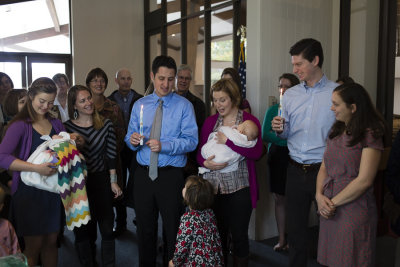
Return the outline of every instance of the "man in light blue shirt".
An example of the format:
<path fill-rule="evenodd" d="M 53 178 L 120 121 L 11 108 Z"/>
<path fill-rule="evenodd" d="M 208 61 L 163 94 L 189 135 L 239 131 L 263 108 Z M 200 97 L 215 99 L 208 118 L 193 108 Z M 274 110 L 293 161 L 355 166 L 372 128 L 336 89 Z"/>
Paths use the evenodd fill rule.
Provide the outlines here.
<path fill-rule="evenodd" d="M 198 141 L 198 131 L 193 106 L 188 100 L 172 92 L 174 86 L 177 67 L 175 61 L 169 56 L 158 56 L 153 60 L 151 78 L 154 85 L 154 92 L 136 101 L 132 110 L 125 142 L 129 148 L 137 152 L 137 160 L 139 165 L 134 174 L 134 199 L 137 223 L 137 230 L 139 250 L 139 266 L 156 266 L 156 259 L 157 253 L 156 249 L 158 214 L 162 215 L 164 237 L 166 242 L 166 254 L 163 259 L 171 260 L 175 249 L 176 237 L 182 212 L 182 190 L 184 186 L 184 179 L 182 169 L 186 163 L 186 154 L 196 148 Z M 161 131 L 159 140 L 150 138 L 153 122 L 160 100 L 162 100 L 162 116 Z M 149 175 L 150 156 L 152 152 L 158 152 L 158 175 L 153 181 Z M 143 133 L 140 133 L 141 112 L 142 113 Z M 139 142 L 143 138 L 143 145 Z"/>
<path fill-rule="evenodd" d="M 312 39 L 303 39 L 292 46 L 290 50 L 294 73 L 299 77 L 301 83 L 293 87 L 284 94 L 282 102 L 283 111 L 282 118 L 278 116 L 272 120 L 272 129 L 282 138 L 287 139 L 290 158 L 287 174 L 286 194 L 286 216 L 289 245 L 290 266 L 307 266 L 308 226 L 309 213 L 311 202 L 315 200 L 316 180 L 320 165 L 322 161 L 327 136 L 332 125 L 335 120 L 335 114 L 330 110 L 332 91 L 339 85 L 327 79 L 322 70 L 323 59 L 323 50 L 319 41 Z"/>

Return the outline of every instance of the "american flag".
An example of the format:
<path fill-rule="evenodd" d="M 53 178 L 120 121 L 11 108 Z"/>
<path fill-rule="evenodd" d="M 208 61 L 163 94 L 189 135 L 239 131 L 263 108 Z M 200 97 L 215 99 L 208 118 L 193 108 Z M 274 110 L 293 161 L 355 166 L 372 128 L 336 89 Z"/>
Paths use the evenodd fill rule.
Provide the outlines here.
<path fill-rule="evenodd" d="M 245 97 L 246 99 L 246 69 L 245 52 L 245 48 L 244 41 L 242 41 L 240 45 L 239 65 L 239 67 L 238 72 L 240 77 L 241 83 L 242 92 L 241 92 L 243 100 Z"/>

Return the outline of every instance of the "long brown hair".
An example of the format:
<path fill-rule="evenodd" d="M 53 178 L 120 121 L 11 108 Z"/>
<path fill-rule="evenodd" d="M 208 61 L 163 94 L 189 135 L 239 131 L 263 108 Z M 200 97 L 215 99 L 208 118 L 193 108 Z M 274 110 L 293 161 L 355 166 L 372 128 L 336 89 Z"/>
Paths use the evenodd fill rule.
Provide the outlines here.
<path fill-rule="evenodd" d="M 74 117 L 75 108 L 74 108 L 77 98 L 78 93 L 81 91 L 86 91 L 92 96 L 91 90 L 85 86 L 81 85 L 73 85 L 68 92 L 68 114 L 70 118 Z M 104 125 L 104 118 L 96 111 L 94 103 L 93 105 L 94 111 L 92 115 L 93 119 L 93 127 L 97 130 L 101 129 Z"/>
<path fill-rule="evenodd" d="M 20 112 L 16 114 L 11 123 L 19 120 L 26 121 L 35 122 L 37 119 L 37 114 L 32 105 L 33 100 L 39 93 L 52 94 L 56 96 L 57 90 L 56 85 L 52 79 L 45 77 L 41 77 L 32 82 L 28 90 L 28 95 L 27 100 L 25 105 Z M 52 117 L 49 112 L 45 115 L 48 117 Z"/>
<path fill-rule="evenodd" d="M 369 95 L 365 89 L 360 85 L 356 83 L 349 83 L 338 86 L 333 92 L 336 92 L 345 103 L 348 108 L 355 103 L 356 109 L 347 125 L 343 122 L 337 120 L 333 125 L 329 137 L 331 139 L 341 135 L 345 130 L 347 135 L 351 135 L 351 139 L 348 144 L 348 146 L 353 146 L 360 142 L 364 139 L 367 130 L 371 130 L 374 138 L 384 138 L 387 130 L 386 124 L 383 118 L 373 105 Z"/>
<path fill-rule="evenodd" d="M 18 112 L 18 101 L 23 98 L 27 96 L 27 92 L 29 92 L 25 89 L 13 89 L 7 93 L 4 99 L 3 104 L 3 110 L 5 115 L 11 118 L 15 116 Z"/>

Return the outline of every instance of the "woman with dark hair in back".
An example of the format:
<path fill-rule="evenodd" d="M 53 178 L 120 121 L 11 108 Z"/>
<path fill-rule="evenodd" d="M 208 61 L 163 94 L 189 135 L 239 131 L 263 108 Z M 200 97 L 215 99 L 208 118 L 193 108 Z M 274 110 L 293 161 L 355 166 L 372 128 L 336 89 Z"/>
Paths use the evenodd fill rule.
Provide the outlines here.
<path fill-rule="evenodd" d="M 75 132 L 80 134 L 84 138 L 85 142 L 84 146 L 80 150 L 86 160 L 88 173 L 86 183 L 86 187 L 89 203 L 91 215 L 91 219 L 88 224 L 74 229 L 75 239 L 75 244 L 81 265 L 87 267 L 96 266 L 95 259 L 97 232 L 97 224 L 102 237 L 101 246 L 101 256 L 103 266 L 115 266 L 115 241 L 113 235 L 113 223 L 114 217 L 112 204 L 113 198 L 121 196 L 122 192 L 120 188 L 117 184 L 116 163 L 117 152 L 114 128 L 111 121 L 98 114 L 95 108 L 92 98 L 92 93 L 87 87 L 80 85 L 76 85 L 71 87 L 68 93 L 68 112 L 71 119 L 64 123 L 68 132 Z"/>
<path fill-rule="evenodd" d="M 240 102 L 239 109 L 243 110 L 251 114 L 251 108 L 249 103 L 247 99 L 243 97 L 243 95 L 240 77 L 238 72 L 236 69 L 232 68 L 225 68 L 222 73 L 221 76 L 221 78 L 226 79 L 231 79 L 235 82 L 238 87 L 240 91 L 241 100 Z"/>
<path fill-rule="evenodd" d="M 262 131 L 262 138 L 264 141 L 269 143 L 268 148 L 268 161 L 270 184 L 270 190 L 273 194 L 275 202 L 275 216 L 279 237 L 278 243 L 272 248 L 276 251 L 288 250 L 288 246 L 285 231 L 286 220 L 285 213 L 285 199 L 286 177 L 286 172 L 289 160 L 289 152 L 286 140 L 278 137 L 272 129 L 271 122 L 274 117 L 279 115 L 278 114 L 279 103 L 269 108 L 265 115 Z M 278 90 L 282 90 L 282 94 L 284 94 L 286 90 L 300 83 L 299 79 L 294 74 L 288 73 L 284 73 L 279 78 Z"/>
<path fill-rule="evenodd" d="M 333 125 L 329 134 L 323 160 L 317 177 L 316 188 L 316 197 L 320 219 L 320 228 L 318 250 L 318 262 L 323 265 L 332 267 L 361 266 L 374 266 L 377 222 L 377 210 L 375 198 L 373 192 L 373 184 L 377 171 L 383 149 L 383 138 L 386 132 L 385 121 L 375 108 L 367 92 L 361 85 L 354 83 L 340 85 L 334 90 L 332 96 L 332 105 L 331 110 L 335 112 L 336 121 Z"/>
<path fill-rule="evenodd" d="M 0 72 L 0 102 L 1 104 L 3 100 L 6 93 L 13 89 L 14 87 L 13 81 L 11 79 L 6 73 L 2 72 Z"/>
<path fill-rule="evenodd" d="M 25 104 L 27 100 L 27 89 L 13 89 L 7 93 L 4 100 L 3 105 L 3 111 L 5 119 L 5 124 L 12 120 L 12 119 L 17 113 L 21 111 Z M 11 172 L 9 172 L 4 169 L 0 168 L 0 183 L 7 187 L 11 188 L 12 181 Z M 8 190 L 6 196 L 4 203 L 4 208 L 1 210 L 0 215 L 5 218 L 8 218 L 11 197 Z M 2 139 L 7 128 L 8 127 L 4 127 L 0 133 L 0 140 Z"/>
<path fill-rule="evenodd" d="M 7 119 L 4 113 L 3 109 L 3 105 L 4 99 L 7 93 L 14 88 L 14 85 L 11 79 L 6 73 L 2 72 L 0 72 L 0 132 L 4 131 L 3 130 L 4 125 L 7 123 Z"/>
<path fill-rule="evenodd" d="M 57 172 L 53 163 L 32 164 L 26 161 L 29 157 L 43 141 L 41 137 L 47 135 L 52 136 L 66 130 L 60 120 L 52 118 L 49 114 L 56 96 L 57 88 L 53 81 L 48 78 L 38 78 L 29 86 L 27 102 L 21 111 L 14 116 L 0 145 L 0 167 L 13 171 L 11 211 L 11 220 L 16 230 L 17 235 L 24 238 L 25 248 L 23 252 L 27 257 L 29 266 L 34 266 L 38 264 L 39 254 L 43 266 L 57 266 L 58 251 L 56 242 L 58 233 L 61 227 L 61 217 L 63 212 L 60 195 L 26 185 L 21 181 L 20 172 L 25 171 L 36 172 L 44 176 L 49 176 Z"/>
<path fill-rule="evenodd" d="M 7 122 L 12 120 L 13 117 L 19 112 L 20 112 L 25 105 L 26 104 L 28 91 L 25 89 L 13 89 L 7 93 L 4 100 L 3 105 L 3 111 Z"/>
<path fill-rule="evenodd" d="M 354 80 L 349 76 L 343 76 L 339 77 L 336 81 L 336 83 L 338 83 L 340 85 L 350 83 L 354 83 Z"/>

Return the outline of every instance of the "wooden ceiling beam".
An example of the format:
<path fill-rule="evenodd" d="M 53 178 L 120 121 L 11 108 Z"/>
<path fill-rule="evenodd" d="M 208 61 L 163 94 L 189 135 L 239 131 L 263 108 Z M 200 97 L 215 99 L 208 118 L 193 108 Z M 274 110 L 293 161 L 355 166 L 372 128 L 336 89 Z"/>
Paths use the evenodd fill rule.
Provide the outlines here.
<path fill-rule="evenodd" d="M 56 32 L 60 32 L 60 25 L 57 13 L 54 2 L 53 0 L 46 0 L 46 3 L 51 17 L 53 22 L 54 26 Z"/>
<path fill-rule="evenodd" d="M 4 38 L 0 38 L 0 44 L 3 46 L 8 46 L 30 41 L 61 35 L 69 35 L 69 24 L 65 24 L 60 26 L 60 31 L 55 33 L 55 29 L 53 27 L 32 32 L 30 32 L 18 35 L 6 37 Z"/>
<path fill-rule="evenodd" d="M 167 35 L 169 35 L 181 33 L 181 24 L 179 23 L 175 24 L 174 24 L 167 27 Z M 204 18 L 193 18 L 199 20 L 198 23 L 200 26 L 200 27 L 204 27 Z M 199 29 L 199 33 L 203 35 L 204 33 L 205 32 L 201 30 L 201 28 Z M 189 19 L 188 21 L 190 21 Z"/>

